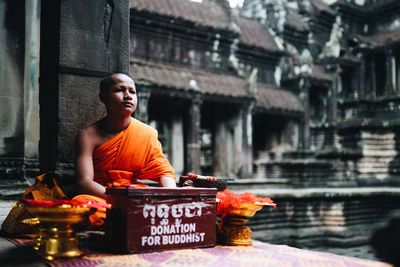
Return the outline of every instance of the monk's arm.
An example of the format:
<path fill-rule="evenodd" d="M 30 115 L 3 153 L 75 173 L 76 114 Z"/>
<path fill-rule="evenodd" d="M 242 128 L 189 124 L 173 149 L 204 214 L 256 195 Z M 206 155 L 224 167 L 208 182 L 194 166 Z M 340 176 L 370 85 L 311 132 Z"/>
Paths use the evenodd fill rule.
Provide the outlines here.
<path fill-rule="evenodd" d="M 76 143 L 75 159 L 76 171 L 77 185 L 77 189 L 80 194 L 88 194 L 98 196 L 104 198 L 106 197 L 105 192 L 105 187 L 98 183 L 94 181 L 94 177 L 93 160 L 92 156 L 95 146 L 89 135 L 83 131 L 77 136 Z"/>
<path fill-rule="evenodd" d="M 170 177 L 166 176 L 160 178 L 159 183 L 161 187 L 167 187 L 174 188 L 176 187 L 176 183 L 175 178 Z"/>

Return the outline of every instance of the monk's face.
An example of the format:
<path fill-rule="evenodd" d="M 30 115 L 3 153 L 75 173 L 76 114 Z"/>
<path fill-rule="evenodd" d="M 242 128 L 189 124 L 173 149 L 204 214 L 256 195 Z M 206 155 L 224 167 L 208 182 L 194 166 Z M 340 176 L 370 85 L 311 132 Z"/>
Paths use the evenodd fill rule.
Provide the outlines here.
<path fill-rule="evenodd" d="M 123 74 L 117 74 L 112 77 L 114 82 L 109 88 L 102 93 L 101 98 L 106 107 L 108 113 L 111 113 L 115 115 L 120 115 L 129 116 L 136 110 L 137 104 L 137 97 L 135 84 L 131 78 Z"/>

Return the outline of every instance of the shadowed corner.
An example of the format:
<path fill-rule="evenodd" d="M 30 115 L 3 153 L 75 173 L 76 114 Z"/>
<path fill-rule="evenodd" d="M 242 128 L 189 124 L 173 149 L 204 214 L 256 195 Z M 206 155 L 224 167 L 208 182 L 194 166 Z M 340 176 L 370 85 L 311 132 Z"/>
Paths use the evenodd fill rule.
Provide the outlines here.
<path fill-rule="evenodd" d="M 0 265 L 4 267 L 7 266 L 14 266 L 12 267 L 25 266 L 29 267 L 38 266 L 47 266 L 41 259 L 32 249 L 30 245 L 25 245 L 19 246 L 6 239 L 0 233 Z"/>
<path fill-rule="evenodd" d="M 400 245 L 400 214 L 396 213 L 382 226 L 377 229 L 372 235 L 370 239 L 370 243 L 377 257 L 384 261 L 394 265 L 394 266 L 399 267 L 400 265 L 400 255 L 399 251 Z"/>

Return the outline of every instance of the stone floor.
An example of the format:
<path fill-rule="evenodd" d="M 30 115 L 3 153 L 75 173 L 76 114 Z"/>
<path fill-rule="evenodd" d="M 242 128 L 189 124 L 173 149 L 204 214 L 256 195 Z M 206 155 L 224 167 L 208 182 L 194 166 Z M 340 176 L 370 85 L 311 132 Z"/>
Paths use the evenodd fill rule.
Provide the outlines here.
<path fill-rule="evenodd" d="M 2 223 L 11 209 L 15 201 L 7 200 L 0 200 L 0 223 Z"/>
<path fill-rule="evenodd" d="M 370 246 L 358 246 L 360 247 L 342 248 L 329 248 L 325 247 L 319 248 L 313 248 L 312 250 L 323 252 L 327 252 L 339 255 L 341 255 L 360 258 L 374 260 L 380 260 L 376 258 L 372 249 Z"/>
<path fill-rule="evenodd" d="M 3 238 L 0 238 L 0 266 L 4 267 L 8 266 L 13 267 L 39 267 L 46 266 L 33 252 L 30 248 L 17 248 L 11 243 L 7 240 Z M 0 200 L 0 224 L 2 223 L 11 209 L 15 201 L 5 200 Z"/>

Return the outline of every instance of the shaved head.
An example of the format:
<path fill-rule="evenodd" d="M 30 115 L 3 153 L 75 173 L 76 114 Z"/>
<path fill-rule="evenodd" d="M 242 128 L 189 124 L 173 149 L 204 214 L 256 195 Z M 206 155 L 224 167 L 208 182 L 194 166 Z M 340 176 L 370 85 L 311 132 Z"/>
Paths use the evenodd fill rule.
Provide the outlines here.
<path fill-rule="evenodd" d="M 100 83 L 100 92 L 104 92 L 113 85 L 115 84 L 115 78 L 118 76 L 122 75 L 128 77 L 133 80 L 129 75 L 122 73 L 113 73 L 103 78 Z"/>

